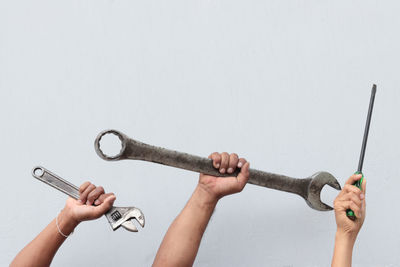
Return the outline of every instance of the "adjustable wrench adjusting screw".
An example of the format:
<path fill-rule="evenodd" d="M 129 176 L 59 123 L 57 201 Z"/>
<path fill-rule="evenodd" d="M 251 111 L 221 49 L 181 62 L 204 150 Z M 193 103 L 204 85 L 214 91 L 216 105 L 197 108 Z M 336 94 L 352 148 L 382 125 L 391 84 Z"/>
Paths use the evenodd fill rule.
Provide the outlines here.
<path fill-rule="evenodd" d="M 120 211 L 116 211 L 112 213 L 111 216 L 114 221 L 120 220 L 119 219 L 123 216 L 118 212 Z"/>

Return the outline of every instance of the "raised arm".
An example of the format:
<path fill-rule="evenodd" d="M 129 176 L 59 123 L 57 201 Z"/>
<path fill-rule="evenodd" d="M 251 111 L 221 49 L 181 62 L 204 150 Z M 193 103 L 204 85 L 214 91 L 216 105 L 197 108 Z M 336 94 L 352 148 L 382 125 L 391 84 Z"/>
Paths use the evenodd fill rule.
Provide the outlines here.
<path fill-rule="evenodd" d="M 236 193 L 242 191 L 249 178 L 249 163 L 244 159 L 239 159 L 237 155 L 225 153 L 220 154 L 215 152 L 209 158 L 213 159 L 213 165 L 222 173 L 233 173 L 238 166 L 242 170 L 237 177 L 230 177 L 222 178 L 201 174 L 199 180 L 198 184 L 191 197 L 182 211 L 170 226 L 160 246 L 152 267 L 169 267 L 192 266 L 198 251 L 199 246 L 204 232 L 219 199 L 227 195 Z"/>
<path fill-rule="evenodd" d="M 334 205 L 337 228 L 335 239 L 335 244 L 334 253 L 332 261 L 332 267 L 350 267 L 352 264 L 352 254 L 354 245 L 358 234 L 363 224 L 365 217 L 366 205 L 365 201 L 366 185 L 366 179 L 363 180 L 362 191 L 353 185 L 353 183 L 361 179 L 362 175 L 352 175 L 347 181 L 344 187 L 335 200 Z M 347 217 L 346 212 L 349 208 L 355 212 L 356 218 L 354 221 Z"/>
<path fill-rule="evenodd" d="M 28 267 L 32 266 L 39 267 L 49 266 L 58 249 L 77 226 L 77 225 L 83 221 L 92 220 L 99 218 L 110 209 L 116 198 L 112 193 L 105 194 L 104 190 L 101 186 L 97 187 L 89 182 L 85 182 L 80 188 L 80 199 L 76 200 L 71 198 L 68 199 L 64 208 L 36 238 L 27 245 L 19 252 L 10 265 L 12 267 L 21 266 Z"/>

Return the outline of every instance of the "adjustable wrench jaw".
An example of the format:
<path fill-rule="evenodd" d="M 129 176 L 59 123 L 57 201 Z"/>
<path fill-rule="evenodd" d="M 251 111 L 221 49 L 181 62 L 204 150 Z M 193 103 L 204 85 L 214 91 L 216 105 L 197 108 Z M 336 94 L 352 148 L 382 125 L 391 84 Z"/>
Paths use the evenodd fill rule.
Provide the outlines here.
<path fill-rule="evenodd" d="M 114 231 L 121 227 L 121 226 L 127 230 L 133 232 L 138 232 L 138 230 L 134 223 L 133 224 L 132 220 L 136 220 L 142 228 L 145 224 L 145 220 L 144 215 L 140 209 L 133 207 L 112 207 L 105 215 L 111 226 Z"/>

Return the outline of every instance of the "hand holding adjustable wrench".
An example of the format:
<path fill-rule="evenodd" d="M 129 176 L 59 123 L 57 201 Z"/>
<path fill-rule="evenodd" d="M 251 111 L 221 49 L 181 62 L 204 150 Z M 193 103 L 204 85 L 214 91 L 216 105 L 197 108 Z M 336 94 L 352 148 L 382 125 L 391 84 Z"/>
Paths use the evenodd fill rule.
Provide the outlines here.
<path fill-rule="evenodd" d="M 121 226 L 127 230 L 133 232 L 138 232 L 138 230 L 131 220 L 135 219 L 143 228 L 145 223 L 144 214 L 138 208 L 132 207 L 115 207 L 113 206 L 105 215 L 111 227 L 114 231 Z M 32 171 L 32 176 L 45 183 L 66 194 L 75 199 L 79 199 L 79 188 L 58 176 L 52 173 L 46 169 L 42 167 L 35 167 Z"/>
<path fill-rule="evenodd" d="M 107 130 L 100 133 L 95 140 L 95 149 L 97 154 L 104 160 L 113 161 L 125 159 L 141 160 L 153 162 L 206 174 L 220 177 L 235 176 L 241 171 L 238 169 L 232 174 L 222 174 L 213 167 L 211 159 L 196 156 L 188 154 L 153 146 L 139 142 L 130 138 L 121 132 L 114 130 Z M 286 176 L 250 169 L 250 177 L 248 183 L 265 187 L 297 194 L 301 196 L 311 208 L 321 211 L 333 210 L 331 207 L 320 200 L 320 193 L 322 189 L 326 184 L 338 190 L 342 189 L 334 176 L 326 172 L 319 172 L 309 177 L 302 179 L 297 179 Z M 107 134 L 114 134 L 120 139 L 122 147 L 119 153 L 113 156 L 108 156 L 104 154 L 100 147 L 100 139 Z"/>

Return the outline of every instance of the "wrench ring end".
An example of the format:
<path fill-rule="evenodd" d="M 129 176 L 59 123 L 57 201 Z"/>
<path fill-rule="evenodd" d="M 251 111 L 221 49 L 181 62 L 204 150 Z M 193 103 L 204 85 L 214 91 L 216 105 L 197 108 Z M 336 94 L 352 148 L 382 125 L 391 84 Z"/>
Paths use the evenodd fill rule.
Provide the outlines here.
<path fill-rule="evenodd" d="M 122 133 L 116 130 L 110 129 L 111 130 L 106 130 L 99 133 L 95 140 L 95 145 L 94 143 L 96 154 L 97 152 L 98 156 L 105 160 L 112 161 L 121 159 L 121 157 L 126 148 L 126 143 L 125 139 L 126 139 Z M 103 136 L 107 135 L 110 134 L 117 136 L 121 142 L 121 148 L 119 153 L 115 155 L 111 156 L 107 155 L 101 150 L 100 146 L 100 142 Z"/>
<path fill-rule="evenodd" d="M 37 166 L 38 167 L 34 167 L 32 170 L 32 175 L 37 178 L 37 177 L 41 177 L 43 176 L 45 172 L 43 167 Z"/>

